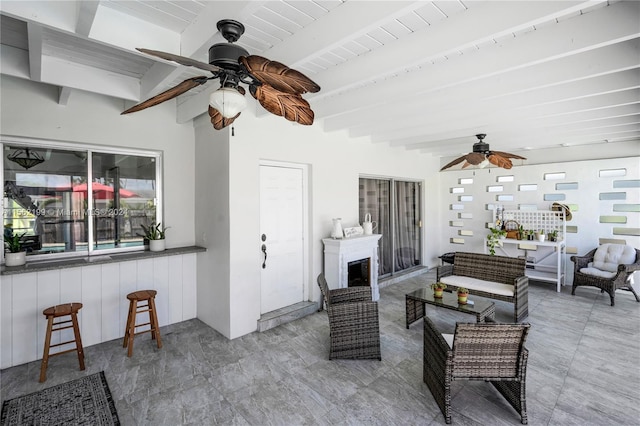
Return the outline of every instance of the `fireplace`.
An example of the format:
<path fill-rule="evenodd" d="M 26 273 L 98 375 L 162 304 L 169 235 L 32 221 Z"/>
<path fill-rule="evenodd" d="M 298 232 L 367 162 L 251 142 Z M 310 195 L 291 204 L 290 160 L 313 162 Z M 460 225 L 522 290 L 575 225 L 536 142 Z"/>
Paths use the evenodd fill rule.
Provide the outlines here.
<path fill-rule="evenodd" d="M 361 260 L 352 261 L 347 263 L 348 269 L 347 279 L 347 283 L 348 287 L 359 286 L 370 286 L 370 264 L 371 258 L 359 259 Z"/>
<path fill-rule="evenodd" d="M 323 239 L 324 247 L 324 273 L 330 289 L 345 288 L 352 286 L 371 286 L 372 300 L 379 300 L 378 271 L 378 240 L 382 238 L 380 234 L 369 235 L 357 236 L 341 239 Z"/>

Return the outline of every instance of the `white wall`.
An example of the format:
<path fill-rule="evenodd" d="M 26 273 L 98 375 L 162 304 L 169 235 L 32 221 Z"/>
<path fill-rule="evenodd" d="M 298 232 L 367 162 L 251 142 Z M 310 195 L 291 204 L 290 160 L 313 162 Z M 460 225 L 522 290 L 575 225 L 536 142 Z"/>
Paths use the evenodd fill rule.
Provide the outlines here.
<path fill-rule="evenodd" d="M 229 254 L 230 321 L 228 333 L 223 324 L 209 324 L 232 339 L 255 330 L 260 316 L 260 267 L 261 263 L 259 217 L 259 164 L 261 160 L 273 160 L 310 165 L 310 255 L 311 263 L 307 279 L 312 301 L 319 299 L 319 291 L 316 284 L 316 277 L 322 271 L 323 248 L 321 239 L 330 236 L 332 217 L 342 217 L 344 226 L 354 226 L 358 220 L 358 179 L 361 174 L 375 175 L 424 180 L 425 200 L 429 201 L 437 198 L 438 190 L 437 179 L 438 159 L 379 144 L 356 141 L 341 133 L 324 133 L 319 122 L 310 127 L 293 124 L 280 117 L 266 115 L 256 118 L 251 110 L 243 112 L 235 124 L 235 136 L 229 137 L 229 225 Z M 209 132 L 209 143 L 219 143 L 207 117 L 196 122 L 198 139 L 197 144 L 205 143 L 206 136 Z M 435 238 L 438 226 L 436 222 L 427 220 L 425 230 L 426 240 Z M 424 255 L 425 259 L 435 258 L 440 250 L 428 243 Z M 435 213 L 436 207 L 428 202 L 425 217 Z M 210 241 L 208 248 L 219 243 Z"/>
<path fill-rule="evenodd" d="M 572 220 L 566 223 L 568 227 L 577 227 L 576 232 L 568 232 L 566 236 L 567 252 L 567 284 L 571 284 L 573 264 L 568 258 L 573 254 L 582 255 L 596 247 L 602 239 L 620 240 L 636 248 L 640 248 L 640 212 L 617 212 L 613 210 L 614 204 L 640 204 L 640 191 L 639 187 L 614 188 L 614 181 L 638 181 L 640 177 L 640 157 L 616 158 L 516 166 L 509 170 L 495 168 L 474 170 L 453 170 L 440 173 L 442 193 L 438 203 L 442 212 L 442 227 L 441 252 L 458 251 L 483 252 L 487 231 L 486 224 L 493 221 L 491 205 L 502 204 L 505 209 L 517 210 L 521 204 L 535 204 L 539 210 L 549 210 L 554 201 L 545 201 L 544 194 L 564 194 L 565 199 L 557 202 L 572 206 Z M 599 177 L 599 170 L 626 169 L 626 175 L 617 177 Z M 626 218 L 627 224 L 600 223 L 600 216 L 618 216 Z M 625 192 L 625 200 L 600 200 L 600 193 Z M 564 172 L 566 178 L 558 180 L 545 180 L 544 174 Z M 557 183 L 578 183 L 578 189 L 556 189 Z M 519 191 L 519 184 L 537 184 L 537 191 Z M 632 235 L 613 235 L 614 228 L 627 228 Z M 515 201 L 509 202 L 497 201 L 497 195 L 513 195 Z M 503 192 L 486 192 L 489 185 L 503 185 Z M 498 183 L 497 177 L 509 175 L 514 177 L 514 182 Z M 472 213 L 473 219 L 458 219 L 458 212 Z M 459 202 L 459 195 L 473 195 L 473 201 Z M 459 183 L 461 178 L 473 178 L 473 185 L 463 185 Z M 465 237 L 458 235 L 460 230 L 473 231 L 473 236 Z M 464 194 L 455 194 L 450 191 L 453 187 L 464 188 Z M 448 243 L 452 238 L 463 238 L 464 244 Z M 463 221 L 463 227 L 450 226 L 450 221 Z M 452 210 L 452 204 L 463 204 L 463 210 Z M 610 144 L 610 155 L 615 155 L 616 144 Z M 620 155 L 627 151 L 621 150 Z"/>
<path fill-rule="evenodd" d="M 227 337 L 230 335 L 230 261 L 230 236 L 229 225 L 230 221 L 229 204 L 229 141 L 227 132 L 215 132 L 207 119 L 204 124 L 196 127 L 195 131 L 196 137 L 195 186 L 197 196 L 195 206 L 195 227 L 197 244 L 207 248 L 207 252 L 200 255 L 198 266 L 198 318 Z"/>
<path fill-rule="evenodd" d="M 164 223 L 172 227 L 167 233 L 167 246 L 172 247 L 193 245 L 195 241 L 193 208 L 195 200 L 194 177 L 194 131 L 191 124 L 177 124 L 175 118 L 175 103 L 171 101 L 149 109 L 125 116 L 119 114 L 126 109 L 123 101 L 82 91 L 73 91 L 66 106 L 57 104 L 59 88 L 3 75 L 0 80 L 0 134 L 57 141 L 71 142 L 162 151 L 164 155 Z"/>

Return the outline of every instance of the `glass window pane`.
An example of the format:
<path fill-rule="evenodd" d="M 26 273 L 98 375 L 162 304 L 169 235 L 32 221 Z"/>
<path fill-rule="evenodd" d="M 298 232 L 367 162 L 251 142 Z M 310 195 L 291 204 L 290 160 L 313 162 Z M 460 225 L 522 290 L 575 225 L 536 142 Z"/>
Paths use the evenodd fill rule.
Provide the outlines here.
<path fill-rule="evenodd" d="M 27 255 L 68 252 L 87 251 L 86 193 L 75 190 L 75 186 L 87 181 L 87 152 L 45 148 L 29 148 L 6 144 L 4 148 L 4 191 L 3 202 L 4 210 L 3 225 L 5 233 L 25 233 L 23 240 L 28 240 Z"/>
<path fill-rule="evenodd" d="M 158 221 L 156 205 L 156 162 L 154 157 L 106 153 L 92 153 L 93 230 L 94 238 L 94 249 L 110 249 L 114 248 L 142 246 L 144 232 L 142 225 L 148 226 Z"/>

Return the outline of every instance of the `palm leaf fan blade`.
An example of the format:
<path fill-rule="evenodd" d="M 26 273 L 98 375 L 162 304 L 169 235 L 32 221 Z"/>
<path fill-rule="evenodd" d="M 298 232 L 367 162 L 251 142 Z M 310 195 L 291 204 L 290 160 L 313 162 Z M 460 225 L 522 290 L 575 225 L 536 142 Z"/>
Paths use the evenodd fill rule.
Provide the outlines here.
<path fill-rule="evenodd" d="M 496 154 L 497 153 L 493 152 L 487 156 L 489 162 L 499 167 L 506 169 L 511 169 L 512 167 L 512 163 L 509 159 Z"/>
<path fill-rule="evenodd" d="M 303 74 L 279 62 L 255 55 L 251 55 L 247 57 L 243 56 L 239 58 L 240 63 L 246 68 L 249 73 L 262 83 L 270 86 L 281 92 L 300 95 L 309 92 L 314 93 L 320 91 L 320 86 Z"/>
<path fill-rule="evenodd" d="M 140 48 L 135 48 L 140 52 L 174 62 L 186 66 L 190 66 L 198 68 L 204 70 L 212 72 L 217 72 L 221 70 L 218 66 L 202 62 L 186 57 L 165 52 L 155 50 Z"/>
<path fill-rule="evenodd" d="M 136 112 L 159 104 L 176 97 L 195 87 L 199 86 L 207 82 L 208 78 L 204 76 L 198 76 L 186 80 L 171 88 L 166 91 L 159 94 L 122 112 L 121 115 Z"/>
<path fill-rule="evenodd" d="M 259 86 L 251 86 L 250 91 L 253 97 L 268 111 L 275 115 L 281 116 L 290 121 L 294 121 L 304 125 L 309 125 L 313 124 L 314 114 L 307 101 L 298 95 L 290 94 L 281 92 L 266 84 Z"/>
<path fill-rule="evenodd" d="M 474 152 L 467 154 L 466 157 L 467 162 L 471 164 L 472 165 L 478 165 L 483 162 L 486 158 L 485 154 Z"/>
<path fill-rule="evenodd" d="M 233 123 L 236 118 L 238 118 L 241 113 L 240 112 L 233 117 L 229 118 L 225 118 L 218 110 L 210 106 L 208 108 L 208 113 L 210 117 L 210 120 L 215 130 L 220 130 L 229 125 Z"/>
<path fill-rule="evenodd" d="M 505 152 L 497 151 L 491 151 L 492 154 L 495 154 L 505 158 L 510 158 L 517 159 L 526 160 L 526 158 L 519 155 L 514 154 Z"/>
<path fill-rule="evenodd" d="M 464 155 L 452 161 L 446 165 L 441 168 L 440 171 L 442 171 L 446 169 L 456 165 L 466 160 L 466 155 Z"/>

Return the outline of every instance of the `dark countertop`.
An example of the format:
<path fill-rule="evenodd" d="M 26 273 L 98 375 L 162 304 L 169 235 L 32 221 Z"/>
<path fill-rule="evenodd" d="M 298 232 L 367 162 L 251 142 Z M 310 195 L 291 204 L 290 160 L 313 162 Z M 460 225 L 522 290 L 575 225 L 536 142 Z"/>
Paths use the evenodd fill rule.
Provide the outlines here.
<path fill-rule="evenodd" d="M 89 256 L 67 258 L 56 260 L 49 260 L 29 261 L 27 257 L 27 264 L 20 266 L 11 267 L 1 266 L 0 275 L 9 275 L 77 267 L 87 266 L 97 264 L 111 263 L 128 261 L 158 257 L 187 254 L 191 253 L 204 252 L 206 248 L 198 246 L 189 246 L 187 247 L 170 248 L 160 252 L 152 252 L 147 250 L 108 254 L 100 254 Z"/>

